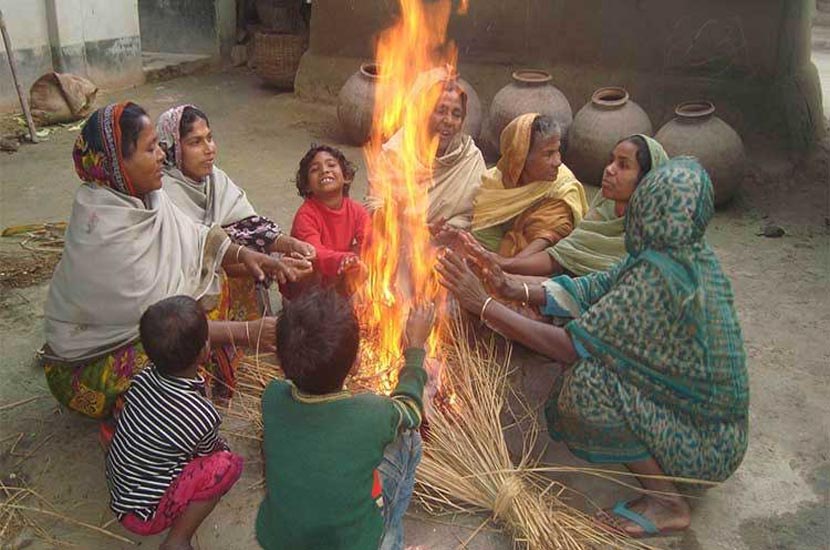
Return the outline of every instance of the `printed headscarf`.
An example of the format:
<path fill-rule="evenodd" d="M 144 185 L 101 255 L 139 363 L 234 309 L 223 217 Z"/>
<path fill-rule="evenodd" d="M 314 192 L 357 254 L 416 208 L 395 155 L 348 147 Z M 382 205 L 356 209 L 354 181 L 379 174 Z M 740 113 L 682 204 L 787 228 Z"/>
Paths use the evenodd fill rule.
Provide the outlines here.
<path fill-rule="evenodd" d="M 184 110 L 189 107 L 198 108 L 192 104 L 185 104 L 169 109 L 160 115 L 156 124 L 156 130 L 160 145 L 165 152 L 165 166 L 169 168 L 177 168 L 181 171 L 182 157 L 180 127 Z"/>
<path fill-rule="evenodd" d="M 93 113 L 85 123 L 74 145 L 73 156 L 76 172 L 83 181 L 110 188 L 127 195 L 136 196 L 134 187 L 123 166 L 124 161 L 121 150 L 122 141 L 120 121 L 123 111 L 132 104 L 132 101 L 107 105 Z"/>

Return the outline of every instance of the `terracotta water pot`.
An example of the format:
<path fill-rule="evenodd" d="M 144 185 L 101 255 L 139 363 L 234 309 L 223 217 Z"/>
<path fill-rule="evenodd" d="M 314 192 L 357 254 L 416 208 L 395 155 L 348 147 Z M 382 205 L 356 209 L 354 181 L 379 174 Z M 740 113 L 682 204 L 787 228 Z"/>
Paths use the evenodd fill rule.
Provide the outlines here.
<path fill-rule="evenodd" d="M 370 136 L 375 94 L 380 81 L 378 66 L 373 63 L 364 63 L 345 83 L 338 96 L 338 117 L 342 130 L 352 144 L 361 145 L 367 142 Z M 458 83 L 467 95 L 467 113 L 462 130 L 476 139 L 480 135 L 482 123 L 482 109 L 479 97 L 470 83 L 461 78 L 457 78 Z"/>
<path fill-rule="evenodd" d="M 713 183 L 716 205 L 722 205 L 729 201 L 738 189 L 745 173 L 745 152 L 742 140 L 734 129 L 714 114 L 716 109 L 710 101 L 690 101 L 679 104 L 675 110 L 676 117 L 660 128 L 655 137 L 664 147 L 670 156 L 687 155 L 697 157 L 709 174 Z"/>
<path fill-rule="evenodd" d="M 457 78 L 458 83 L 467 95 L 467 111 L 462 131 L 477 140 L 481 133 L 483 116 L 480 98 L 471 84 L 462 78 Z"/>
<path fill-rule="evenodd" d="M 355 145 L 362 145 L 367 142 L 370 136 L 375 95 L 376 89 L 380 80 L 378 68 L 375 63 L 363 63 L 358 70 L 348 79 L 339 92 L 337 113 L 341 129 L 350 142 Z"/>
<path fill-rule="evenodd" d="M 594 92 L 589 102 L 578 111 L 571 126 L 565 161 L 582 183 L 597 185 L 601 184 L 602 174 L 609 158 L 609 154 L 618 141 L 633 134 L 653 135 L 653 127 L 648 115 L 640 106 L 630 99 L 627 91 L 620 87 L 603 87 Z"/>
<path fill-rule="evenodd" d="M 566 138 L 573 119 L 572 109 L 566 97 L 561 91 L 551 84 L 552 76 L 545 71 L 532 69 L 513 71 L 512 76 L 513 81 L 502 88 L 494 97 L 490 106 L 484 139 L 489 152 L 497 152 L 499 148 L 499 138 L 502 131 L 512 120 L 523 114 L 534 112 L 550 116 L 562 126 L 563 142 Z"/>

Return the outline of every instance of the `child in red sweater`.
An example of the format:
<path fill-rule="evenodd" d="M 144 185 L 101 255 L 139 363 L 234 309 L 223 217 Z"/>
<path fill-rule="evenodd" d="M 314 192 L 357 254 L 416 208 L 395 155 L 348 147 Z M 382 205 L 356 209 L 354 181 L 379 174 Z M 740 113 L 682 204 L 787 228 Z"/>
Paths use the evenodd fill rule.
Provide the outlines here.
<path fill-rule="evenodd" d="M 355 167 L 339 149 L 325 145 L 316 145 L 311 147 L 300 162 L 296 177 L 296 183 L 299 193 L 305 200 L 295 215 L 291 232 L 291 236 L 314 246 L 317 253 L 315 264 L 316 281 L 324 286 L 334 285 L 343 290 L 353 289 L 365 275 L 365 268 L 358 255 L 368 232 L 369 216 L 361 204 L 349 198 L 348 193 L 356 171 Z M 308 283 L 292 286 L 283 290 L 288 292 L 288 297 L 298 294 Z"/>

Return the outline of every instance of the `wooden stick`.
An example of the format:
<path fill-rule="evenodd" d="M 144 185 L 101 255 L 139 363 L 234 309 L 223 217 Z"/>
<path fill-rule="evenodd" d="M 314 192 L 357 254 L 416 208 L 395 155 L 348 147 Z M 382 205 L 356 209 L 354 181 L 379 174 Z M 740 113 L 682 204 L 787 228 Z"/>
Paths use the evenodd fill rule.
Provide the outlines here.
<path fill-rule="evenodd" d="M 36 396 L 21 400 L 1 406 L 0 407 L 0 411 L 4 411 L 42 398 L 45 396 L 41 395 L 40 396 Z"/>
<path fill-rule="evenodd" d="M 33 144 L 38 142 L 34 124 L 27 100 L 17 75 L 17 66 L 9 35 L 4 20 L 2 10 L 0 10 L 0 32 L 2 35 L 13 79 L 15 84 L 20 103 L 26 120 L 30 136 L 30 140 Z"/>

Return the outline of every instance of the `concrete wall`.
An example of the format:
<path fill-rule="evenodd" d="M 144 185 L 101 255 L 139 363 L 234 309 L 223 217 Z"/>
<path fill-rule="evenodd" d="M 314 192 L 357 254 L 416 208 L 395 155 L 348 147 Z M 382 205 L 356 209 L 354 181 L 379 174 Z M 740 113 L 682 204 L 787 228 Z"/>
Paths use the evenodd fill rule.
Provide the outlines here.
<path fill-rule="evenodd" d="M 606 85 L 624 85 L 635 100 L 647 110 L 657 128 L 672 116 L 673 106 L 683 100 L 703 97 L 714 100 L 721 116 L 742 133 L 765 133 L 796 149 L 806 147 L 823 131 L 818 76 L 809 56 L 811 0 L 562 0 L 471 0 L 467 16 L 453 16 L 448 34 L 458 43 L 461 74 L 474 85 L 486 107 L 499 88 L 509 82 L 511 71 L 519 67 L 540 67 L 552 72 L 555 84 L 566 94 L 575 112 L 588 100 L 593 89 Z M 313 6 L 310 47 L 301 64 L 294 89 L 303 97 L 332 102 L 348 76 L 373 55 L 373 36 L 392 21 L 397 8 L 395 0 L 366 0 L 359 2 L 315 0 Z"/>
<path fill-rule="evenodd" d="M 144 51 L 183 53 L 196 53 L 227 56 L 235 40 L 236 22 L 236 0 L 138 0 L 142 43 Z"/>
<path fill-rule="evenodd" d="M 139 31 L 137 0 L 0 0 L 0 4 L 16 56 L 21 82 L 26 91 L 36 78 L 48 71 L 71 72 L 86 76 L 101 87 L 117 87 L 140 83 L 144 80 L 141 68 L 141 42 Z M 0 44 L 3 60 L 0 64 L 0 110 L 18 109 L 16 94 L 3 47 Z"/>

